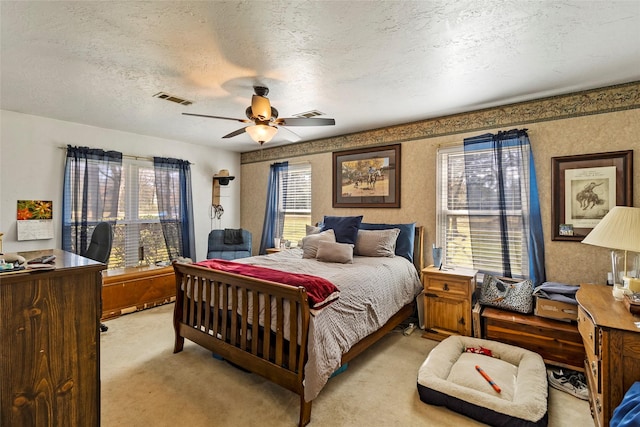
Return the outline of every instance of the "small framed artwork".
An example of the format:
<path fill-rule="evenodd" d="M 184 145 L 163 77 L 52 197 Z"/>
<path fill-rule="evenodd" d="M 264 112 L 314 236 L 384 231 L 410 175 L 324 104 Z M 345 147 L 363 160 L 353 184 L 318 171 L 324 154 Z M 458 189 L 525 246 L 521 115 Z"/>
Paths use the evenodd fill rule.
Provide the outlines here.
<path fill-rule="evenodd" d="M 573 236 L 573 225 L 571 224 L 560 224 L 559 232 L 560 236 Z"/>
<path fill-rule="evenodd" d="M 551 208 L 553 236 L 551 240 L 581 241 L 614 206 L 632 206 L 633 149 L 624 151 L 557 157 L 552 158 L 551 176 L 552 186 L 552 199 Z"/>
<path fill-rule="evenodd" d="M 333 207 L 377 207 L 400 208 L 400 183 L 401 161 L 400 144 L 343 151 L 333 153 Z"/>

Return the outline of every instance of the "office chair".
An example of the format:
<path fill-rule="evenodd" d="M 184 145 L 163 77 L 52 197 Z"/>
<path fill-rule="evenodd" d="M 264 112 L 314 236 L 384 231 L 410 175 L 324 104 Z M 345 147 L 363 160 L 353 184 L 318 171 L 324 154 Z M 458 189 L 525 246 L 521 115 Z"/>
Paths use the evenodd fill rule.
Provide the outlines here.
<path fill-rule="evenodd" d="M 110 224 L 106 222 L 100 222 L 93 231 L 89 245 L 86 251 L 82 256 L 103 263 L 107 264 L 111 251 L 113 238 Z M 105 332 L 109 329 L 104 323 L 100 323 L 100 328 L 101 332 Z"/>

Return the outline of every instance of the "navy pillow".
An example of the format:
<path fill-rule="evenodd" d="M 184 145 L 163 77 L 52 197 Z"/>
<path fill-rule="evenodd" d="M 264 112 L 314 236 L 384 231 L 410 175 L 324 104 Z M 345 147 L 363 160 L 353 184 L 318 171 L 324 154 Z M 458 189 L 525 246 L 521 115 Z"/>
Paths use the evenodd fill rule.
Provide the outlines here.
<path fill-rule="evenodd" d="M 363 216 L 344 217 L 332 216 L 324 216 L 322 231 L 330 229 L 334 230 L 335 237 L 337 242 L 342 243 L 355 244 L 357 237 L 357 233 L 361 223 Z"/>
<path fill-rule="evenodd" d="M 366 230 L 380 230 L 398 228 L 400 232 L 396 241 L 395 254 L 403 257 L 413 263 L 413 257 L 415 234 L 415 223 L 403 224 L 383 224 L 361 223 L 359 228 Z"/>

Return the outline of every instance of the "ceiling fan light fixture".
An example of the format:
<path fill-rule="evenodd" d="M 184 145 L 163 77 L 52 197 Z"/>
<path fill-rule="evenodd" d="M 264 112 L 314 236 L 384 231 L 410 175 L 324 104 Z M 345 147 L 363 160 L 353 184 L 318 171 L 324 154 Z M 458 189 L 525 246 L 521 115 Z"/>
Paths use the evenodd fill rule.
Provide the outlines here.
<path fill-rule="evenodd" d="M 253 95 L 252 98 L 251 108 L 253 117 L 262 120 L 269 120 L 271 117 L 271 106 L 268 98 L 261 96 L 257 95 Z"/>
<path fill-rule="evenodd" d="M 276 127 L 271 126 L 263 124 L 258 124 L 246 127 L 245 130 L 250 136 L 253 140 L 261 145 L 270 141 L 276 134 L 278 130 Z"/>

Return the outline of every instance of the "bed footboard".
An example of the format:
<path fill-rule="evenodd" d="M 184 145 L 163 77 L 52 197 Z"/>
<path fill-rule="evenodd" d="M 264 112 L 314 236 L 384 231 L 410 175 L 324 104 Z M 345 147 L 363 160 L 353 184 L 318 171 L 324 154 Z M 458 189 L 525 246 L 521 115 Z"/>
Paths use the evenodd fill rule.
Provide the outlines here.
<path fill-rule="evenodd" d="M 305 289 L 219 271 L 189 264 L 173 263 L 176 276 L 176 299 L 174 311 L 175 344 L 174 353 L 182 351 L 185 337 L 243 368 L 255 373 L 300 395 L 300 427 L 310 422 L 311 402 L 304 401 L 304 367 L 307 357 L 307 347 L 310 313 Z"/>

